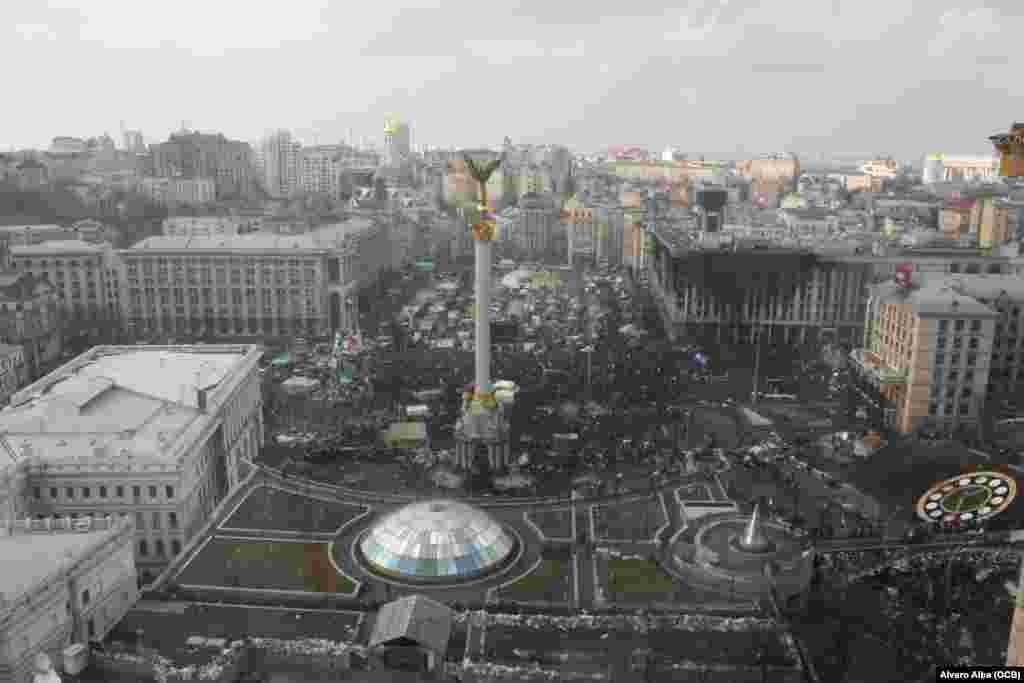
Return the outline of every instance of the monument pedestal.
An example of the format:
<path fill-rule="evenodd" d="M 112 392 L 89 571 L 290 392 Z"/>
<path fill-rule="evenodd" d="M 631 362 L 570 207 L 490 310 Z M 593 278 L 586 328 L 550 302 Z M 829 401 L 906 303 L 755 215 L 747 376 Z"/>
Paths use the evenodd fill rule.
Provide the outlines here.
<path fill-rule="evenodd" d="M 455 429 L 456 447 L 456 463 L 464 469 L 470 469 L 478 457 L 485 457 L 493 470 L 505 469 L 512 464 L 509 429 L 506 417 L 500 409 L 491 410 L 475 408 L 463 415 Z"/>

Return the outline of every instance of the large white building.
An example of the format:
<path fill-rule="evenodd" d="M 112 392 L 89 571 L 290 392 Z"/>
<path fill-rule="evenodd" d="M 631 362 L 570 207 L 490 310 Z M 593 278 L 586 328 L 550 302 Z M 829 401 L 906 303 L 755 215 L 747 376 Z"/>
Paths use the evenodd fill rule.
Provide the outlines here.
<path fill-rule="evenodd" d="M 109 244 L 98 245 L 76 240 L 58 240 L 11 248 L 11 265 L 14 270 L 29 273 L 37 278 L 46 280 L 56 288 L 63 317 L 64 338 L 87 337 L 94 341 L 105 339 L 110 342 L 109 333 L 120 324 L 121 304 L 120 294 L 121 274 L 120 260 Z"/>
<path fill-rule="evenodd" d="M 245 345 L 204 345 L 171 347 L 97 346 L 12 396 L 11 405 L 0 412 L 0 450 L 24 469 L 25 509 L 20 513 L 40 520 L 117 516 L 134 523 L 135 555 L 142 583 L 149 582 L 203 525 L 216 506 L 239 480 L 240 462 L 253 459 L 263 439 L 262 397 L 257 369 L 262 347 Z"/>
<path fill-rule="evenodd" d="M 270 337 L 289 338 L 296 336 L 326 337 L 338 330 L 356 329 L 356 294 L 362 287 L 375 281 L 382 271 L 396 264 L 388 225 L 360 217 L 293 236 L 259 233 L 219 238 L 151 237 L 119 253 L 125 264 L 125 294 L 124 321 L 131 335 L 144 338 L 210 335 L 225 338 L 254 337 L 263 340 Z"/>
<path fill-rule="evenodd" d="M 37 520 L 0 516 L 0 681 L 22 682 L 32 680 L 35 658 L 42 653 L 48 655 L 56 670 L 63 671 L 65 653 L 92 640 L 101 640 L 136 602 L 138 596 L 133 550 L 133 533 L 130 519 L 57 519 Z M 0 496 L 22 496 L 17 486 L 25 482 L 24 467 L 10 463 L 0 473 Z"/>

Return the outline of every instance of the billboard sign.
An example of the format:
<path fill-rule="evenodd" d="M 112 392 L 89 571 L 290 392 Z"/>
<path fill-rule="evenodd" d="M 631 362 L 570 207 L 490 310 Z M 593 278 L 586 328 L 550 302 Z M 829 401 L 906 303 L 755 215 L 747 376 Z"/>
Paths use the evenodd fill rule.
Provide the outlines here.
<path fill-rule="evenodd" d="M 897 264 L 895 270 L 895 281 L 898 286 L 904 288 L 909 288 L 911 285 L 911 281 L 913 270 L 913 265 L 908 263 L 901 264 Z"/>

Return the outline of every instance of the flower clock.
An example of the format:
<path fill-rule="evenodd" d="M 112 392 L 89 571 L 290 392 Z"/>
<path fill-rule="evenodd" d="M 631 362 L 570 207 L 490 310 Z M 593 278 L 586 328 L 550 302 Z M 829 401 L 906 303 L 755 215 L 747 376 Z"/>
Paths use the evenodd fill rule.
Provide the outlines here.
<path fill-rule="evenodd" d="M 952 524 L 983 522 L 1005 511 L 1016 495 L 1016 485 L 1013 479 L 1003 474 L 987 470 L 959 475 L 934 484 L 917 502 L 916 510 L 919 517 L 926 521 Z"/>

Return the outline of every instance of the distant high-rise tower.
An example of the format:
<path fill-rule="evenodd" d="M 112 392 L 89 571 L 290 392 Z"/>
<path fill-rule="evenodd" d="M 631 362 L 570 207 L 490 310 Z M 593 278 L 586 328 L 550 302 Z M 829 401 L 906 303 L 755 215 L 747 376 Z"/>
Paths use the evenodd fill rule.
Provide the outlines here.
<path fill-rule="evenodd" d="M 385 120 L 384 137 L 384 161 L 386 165 L 396 165 L 411 154 L 411 130 L 409 124 L 401 122 L 393 116 L 389 115 Z"/>
<path fill-rule="evenodd" d="M 298 188 L 300 176 L 301 145 L 293 140 L 289 131 L 279 130 L 263 138 L 260 147 L 260 157 L 263 173 L 263 178 L 266 191 L 273 197 L 287 197 Z"/>
<path fill-rule="evenodd" d="M 141 131 L 133 130 L 124 130 L 122 133 L 122 139 L 123 149 L 128 152 L 139 154 L 146 151 L 143 135 Z"/>

